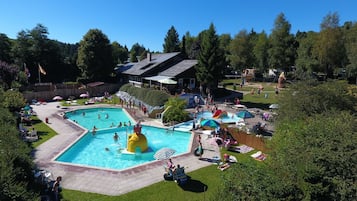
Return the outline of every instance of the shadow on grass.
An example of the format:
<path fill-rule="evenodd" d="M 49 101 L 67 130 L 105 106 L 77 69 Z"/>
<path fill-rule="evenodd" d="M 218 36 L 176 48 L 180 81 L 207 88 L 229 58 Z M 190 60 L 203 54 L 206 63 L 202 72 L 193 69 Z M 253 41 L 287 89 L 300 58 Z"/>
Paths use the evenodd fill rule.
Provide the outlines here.
<path fill-rule="evenodd" d="M 32 125 L 38 124 L 42 122 L 40 119 L 32 119 L 31 121 Z"/>
<path fill-rule="evenodd" d="M 201 193 L 207 191 L 208 187 L 207 185 L 197 180 L 189 179 L 186 184 L 180 186 L 183 190 L 188 191 L 199 193 Z"/>
<path fill-rule="evenodd" d="M 45 136 L 49 134 L 49 132 L 42 131 L 38 131 L 37 134 L 39 136 Z"/>

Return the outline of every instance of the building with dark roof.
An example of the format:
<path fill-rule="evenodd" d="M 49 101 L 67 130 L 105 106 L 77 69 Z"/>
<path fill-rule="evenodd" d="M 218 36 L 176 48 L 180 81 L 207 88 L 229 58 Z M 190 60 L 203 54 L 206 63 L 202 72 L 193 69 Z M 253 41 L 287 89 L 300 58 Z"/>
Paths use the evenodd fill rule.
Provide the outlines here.
<path fill-rule="evenodd" d="M 153 85 L 152 84 L 160 86 L 160 88 L 164 87 L 169 88 L 171 92 L 174 88 L 175 90 L 186 89 L 193 89 L 197 87 L 197 83 L 195 75 L 196 74 L 195 67 L 198 63 L 197 60 L 186 60 L 180 52 L 174 52 L 172 53 L 164 53 L 156 54 L 148 53 L 146 58 L 136 63 L 130 63 L 130 65 L 124 65 L 119 68 L 118 69 L 121 79 L 136 86 L 141 87 L 145 84 Z"/>

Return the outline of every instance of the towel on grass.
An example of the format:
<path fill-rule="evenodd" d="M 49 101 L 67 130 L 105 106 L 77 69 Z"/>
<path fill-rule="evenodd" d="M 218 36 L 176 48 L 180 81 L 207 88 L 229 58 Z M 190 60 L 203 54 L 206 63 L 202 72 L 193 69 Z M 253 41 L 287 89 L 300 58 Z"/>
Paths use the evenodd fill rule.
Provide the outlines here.
<path fill-rule="evenodd" d="M 229 149 L 227 150 L 241 153 L 247 153 L 255 149 L 246 145 L 241 145 L 239 146 L 233 146 L 229 147 Z"/>
<path fill-rule="evenodd" d="M 261 161 L 265 160 L 267 156 L 265 155 L 267 154 L 265 154 L 260 151 L 259 151 L 255 153 L 250 156 L 256 160 Z"/>

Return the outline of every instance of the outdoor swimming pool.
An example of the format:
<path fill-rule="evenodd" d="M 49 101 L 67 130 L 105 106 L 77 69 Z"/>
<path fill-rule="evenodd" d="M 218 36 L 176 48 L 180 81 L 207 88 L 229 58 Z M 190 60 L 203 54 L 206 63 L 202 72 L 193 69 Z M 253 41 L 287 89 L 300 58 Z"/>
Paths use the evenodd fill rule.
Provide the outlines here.
<path fill-rule="evenodd" d="M 243 121 L 244 120 L 236 115 L 236 114 L 228 112 L 227 115 L 220 118 L 214 118 L 212 112 L 208 111 L 204 111 L 197 114 L 197 119 L 203 118 L 204 119 L 214 119 L 220 122 L 225 123 L 235 123 L 241 121 Z"/>
<path fill-rule="evenodd" d="M 149 126 L 142 125 L 142 132 L 146 137 L 148 142 L 149 150 L 144 153 L 128 154 L 122 151 L 126 149 L 128 135 L 134 133 L 133 126 L 106 128 L 105 127 L 109 121 L 98 121 L 97 114 L 109 114 L 109 118 L 112 117 L 112 121 L 118 122 L 122 121 L 134 121 L 120 108 L 91 108 L 93 109 L 80 110 L 73 112 L 67 116 L 70 120 L 74 120 L 84 127 L 89 129 L 93 128 L 93 122 L 99 130 L 93 136 L 91 131 L 88 132 L 59 156 L 55 160 L 59 162 L 69 163 L 77 165 L 120 170 L 129 168 L 156 160 L 153 157 L 156 151 L 164 147 L 168 147 L 176 150 L 175 155 L 179 155 L 188 152 L 192 135 L 189 132 L 175 131 Z M 119 135 L 119 140 L 115 143 L 113 136 L 115 132 Z M 85 116 L 82 116 L 82 112 L 85 112 Z M 84 125 L 80 124 L 85 121 Z M 107 152 L 106 148 L 110 149 Z"/>

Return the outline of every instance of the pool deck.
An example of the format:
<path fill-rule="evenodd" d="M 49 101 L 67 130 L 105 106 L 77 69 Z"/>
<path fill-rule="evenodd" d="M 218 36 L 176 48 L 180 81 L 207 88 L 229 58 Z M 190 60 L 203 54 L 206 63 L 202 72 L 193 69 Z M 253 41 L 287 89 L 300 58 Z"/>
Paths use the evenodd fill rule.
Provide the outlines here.
<path fill-rule="evenodd" d="M 68 189 L 114 196 L 124 194 L 150 185 L 164 180 L 163 178 L 165 161 L 156 161 L 129 169 L 119 171 L 113 170 L 70 165 L 57 162 L 53 160 L 65 149 L 78 139 L 86 131 L 82 128 L 63 118 L 60 114 L 66 111 L 77 109 L 93 107 L 98 107 L 98 105 L 82 106 L 60 107 L 58 101 L 45 104 L 37 105 L 32 106 L 39 119 L 45 122 L 46 116 L 49 120 L 49 126 L 58 134 L 42 144 L 34 150 L 35 163 L 40 169 L 44 169 L 51 172 L 53 177 L 62 176 L 62 187 Z M 211 163 L 199 160 L 193 155 L 193 151 L 196 146 L 195 137 L 196 134 L 194 132 L 191 138 L 192 146 L 192 150 L 188 153 L 178 156 L 172 158 L 174 163 L 185 167 L 185 171 L 190 172 L 213 164 Z M 202 143 L 205 151 L 202 157 L 207 158 L 212 158 L 219 155 L 219 147 L 211 144 L 210 139 L 206 137 L 202 137 Z M 133 115 L 133 118 L 137 120 L 142 119 L 142 124 L 163 127 L 160 122 L 145 117 L 139 109 L 128 109 L 128 113 Z"/>

